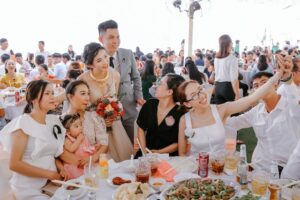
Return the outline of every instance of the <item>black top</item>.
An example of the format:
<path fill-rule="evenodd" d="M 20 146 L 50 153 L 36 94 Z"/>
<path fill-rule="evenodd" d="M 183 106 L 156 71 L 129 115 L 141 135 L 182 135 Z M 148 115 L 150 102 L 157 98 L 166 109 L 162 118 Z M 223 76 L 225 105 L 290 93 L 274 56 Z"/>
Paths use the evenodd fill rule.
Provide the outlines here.
<path fill-rule="evenodd" d="M 178 111 L 178 105 L 176 105 L 171 109 L 162 122 L 158 126 L 157 117 L 157 112 L 159 100 L 155 99 L 149 99 L 143 106 L 140 111 L 137 121 L 138 126 L 145 131 L 146 137 L 146 145 L 149 150 L 154 149 L 158 150 L 166 147 L 170 145 L 178 142 L 178 136 L 179 122 L 180 118 L 183 114 Z M 177 152 L 170 153 L 170 156 L 177 156 L 179 151 L 175 151 Z M 137 156 L 141 156 L 140 150 L 137 154 Z"/>

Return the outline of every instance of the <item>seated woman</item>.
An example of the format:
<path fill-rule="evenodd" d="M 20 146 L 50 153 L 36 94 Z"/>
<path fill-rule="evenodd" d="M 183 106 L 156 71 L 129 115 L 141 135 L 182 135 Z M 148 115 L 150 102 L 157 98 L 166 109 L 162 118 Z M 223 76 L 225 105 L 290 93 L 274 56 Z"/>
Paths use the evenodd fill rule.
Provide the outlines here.
<path fill-rule="evenodd" d="M 149 99 L 142 107 L 137 120 L 138 130 L 137 135 L 144 152 L 145 152 L 146 147 L 154 153 L 167 153 L 173 156 L 178 156 L 178 130 L 179 120 L 183 113 L 178 112 L 177 97 L 176 88 L 185 80 L 182 76 L 174 74 L 168 74 L 162 78 L 161 81 L 156 83 L 156 93 L 155 95 L 157 99 Z M 138 151 L 136 156 L 140 156 L 142 151 Z"/>
<path fill-rule="evenodd" d="M 101 153 L 108 153 L 108 135 L 106 131 L 105 121 L 102 117 L 98 116 L 95 111 L 85 111 L 85 110 L 90 102 L 89 88 L 86 82 L 79 80 L 75 80 L 77 81 L 70 82 L 66 89 L 67 100 L 69 101 L 69 107 L 66 114 L 73 114 L 73 115 L 78 113 L 82 122 L 83 132 L 88 141 L 92 145 L 96 145 L 100 146 L 97 152 L 92 157 L 94 162 L 98 161 L 99 157 Z M 69 163 L 68 160 L 64 160 L 64 158 L 61 159 Z M 88 161 L 88 158 L 85 158 L 85 162 Z M 81 159 L 80 157 L 76 159 Z M 69 149 L 64 149 L 67 150 Z"/>
<path fill-rule="evenodd" d="M 16 72 L 16 65 L 15 61 L 11 60 L 7 60 L 5 64 L 5 75 L 0 78 L 0 89 L 4 89 L 8 87 L 12 87 L 19 88 L 24 84 L 26 84 L 26 82 L 25 77 L 21 74 Z"/>
<path fill-rule="evenodd" d="M 80 115 L 78 113 L 76 114 L 66 115 L 61 118 L 61 121 L 66 130 L 66 136 L 64 146 L 65 149 L 70 152 L 81 158 L 86 158 L 95 154 L 98 149 L 99 145 L 94 145 L 96 146 L 91 145 L 87 139 L 83 134 L 83 130 L 82 123 L 80 119 Z M 65 163 L 64 168 L 67 174 L 68 174 L 68 178 L 73 179 L 83 175 L 83 168 L 76 165 Z"/>
<path fill-rule="evenodd" d="M 261 72 L 268 72 L 272 74 L 274 73 L 273 70 L 273 68 L 268 64 L 266 55 L 260 55 L 258 61 L 258 62 L 251 70 L 250 77 L 252 78 L 256 73 Z"/>
<path fill-rule="evenodd" d="M 55 157 L 60 156 L 63 151 L 63 145 L 65 136 L 64 129 L 60 122 L 58 116 L 51 115 L 47 115 L 47 112 L 55 107 L 55 103 L 52 85 L 43 80 L 37 80 L 29 83 L 26 90 L 26 98 L 27 104 L 24 111 L 24 114 L 16 118 L 7 125 L 3 129 L 0 133 L 0 139 L 5 148 L 10 150 L 10 170 L 14 171 L 10 184 L 13 192 L 17 200 L 28 200 L 26 199 L 36 200 L 49 199 L 49 197 L 41 193 L 41 189 L 47 182 L 47 180 L 59 180 L 64 177 L 67 178 L 62 165 L 56 166 Z M 57 172 L 57 166 L 58 168 L 60 172 Z"/>
<path fill-rule="evenodd" d="M 283 72 L 280 71 L 264 85 L 260 88 L 252 95 L 233 102 L 229 102 L 218 105 L 210 105 L 208 95 L 205 89 L 197 82 L 193 80 L 184 82 L 178 89 L 178 97 L 181 105 L 191 110 L 181 117 L 179 127 L 179 155 L 182 156 L 189 154 L 195 155 L 202 151 L 210 152 L 211 151 L 225 150 L 225 129 L 223 123 L 228 116 L 245 110 L 262 98 L 274 84 L 278 82 Z M 190 153 L 187 147 L 188 141 L 191 145 Z"/>

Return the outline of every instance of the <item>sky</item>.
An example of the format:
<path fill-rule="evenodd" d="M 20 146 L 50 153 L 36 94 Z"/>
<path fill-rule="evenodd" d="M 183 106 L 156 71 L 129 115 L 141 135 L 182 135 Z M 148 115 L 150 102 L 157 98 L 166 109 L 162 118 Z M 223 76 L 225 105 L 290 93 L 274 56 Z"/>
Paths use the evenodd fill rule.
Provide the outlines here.
<path fill-rule="evenodd" d="M 188 18 L 185 12 L 180 12 L 172 6 L 173 0 L 59 0 L 7 0 L 1 1 L 0 20 L 0 38 L 7 38 L 11 49 L 15 52 L 36 52 L 38 41 L 43 40 L 46 44 L 46 48 L 50 53 L 57 52 L 63 53 L 67 51 L 68 44 L 72 44 L 76 53 L 81 53 L 86 43 L 98 41 L 97 25 L 101 22 L 109 19 L 113 19 L 118 22 L 121 39 L 121 47 L 133 49 L 138 46 L 146 53 L 158 48 L 165 50 L 168 46 L 178 51 L 183 38 L 187 41 L 188 31 Z M 251 47 L 260 43 L 265 33 L 267 37 L 266 45 L 270 45 L 270 38 L 283 44 L 283 40 L 291 40 L 294 44 L 300 37 L 300 0 L 200 0 L 202 9 L 195 12 L 194 23 L 193 49 L 200 48 L 218 49 L 218 37 L 223 34 L 229 34 L 233 40 L 240 40 L 242 47 L 246 46 Z M 183 0 L 184 7 L 190 0 Z"/>

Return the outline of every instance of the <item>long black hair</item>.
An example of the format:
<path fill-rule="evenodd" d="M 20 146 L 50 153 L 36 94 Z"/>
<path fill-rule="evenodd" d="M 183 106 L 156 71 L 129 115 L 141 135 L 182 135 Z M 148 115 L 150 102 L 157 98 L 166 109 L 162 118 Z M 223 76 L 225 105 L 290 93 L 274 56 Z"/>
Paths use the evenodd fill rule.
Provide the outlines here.
<path fill-rule="evenodd" d="M 105 50 L 103 46 L 102 46 L 98 43 L 93 42 L 91 43 L 90 43 L 86 45 L 85 45 L 82 57 L 84 62 L 87 66 L 90 65 L 94 64 L 93 63 L 94 58 L 95 58 L 100 50 Z"/>
<path fill-rule="evenodd" d="M 258 62 L 257 67 L 259 71 L 263 71 L 267 69 L 268 68 L 267 57 L 264 55 L 260 55 L 259 58 Z"/>
<path fill-rule="evenodd" d="M 31 81 L 27 86 L 26 91 L 26 98 L 27 104 L 24 109 L 24 112 L 22 113 L 31 113 L 33 106 L 33 105 L 32 101 L 38 98 L 39 97 L 39 104 L 43 98 L 44 92 L 46 88 L 49 83 L 50 82 L 48 82 L 44 80 L 33 80 L 35 81 Z M 39 95 L 39 93 L 40 94 L 40 98 Z"/>
<path fill-rule="evenodd" d="M 189 60 L 188 60 L 185 65 L 185 66 L 188 71 L 189 76 L 191 80 L 196 80 L 201 86 L 206 80 L 205 75 L 199 71 L 194 62 L 195 61 Z"/>
<path fill-rule="evenodd" d="M 168 87 L 168 89 L 174 90 L 173 91 L 173 95 L 172 93 L 173 100 L 174 102 L 178 102 L 177 88 L 178 88 L 180 84 L 184 82 L 185 80 L 182 76 L 174 73 L 168 73 L 170 74 L 166 74 L 165 77 L 167 77 L 166 83 Z"/>
<path fill-rule="evenodd" d="M 146 80 L 148 76 L 154 76 L 154 68 L 155 64 L 153 60 L 146 60 L 143 74 L 142 75 L 142 80 Z"/>

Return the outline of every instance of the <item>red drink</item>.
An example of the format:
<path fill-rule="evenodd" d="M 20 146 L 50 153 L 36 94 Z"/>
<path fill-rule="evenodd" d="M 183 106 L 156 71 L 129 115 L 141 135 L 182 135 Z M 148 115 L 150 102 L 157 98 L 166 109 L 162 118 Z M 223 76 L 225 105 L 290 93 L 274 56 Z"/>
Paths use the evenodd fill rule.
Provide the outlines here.
<path fill-rule="evenodd" d="M 144 183 L 148 183 L 149 181 L 149 174 L 136 174 L 136 181 L 139 182 Z"/>
<path fill-rule="evenodd" d="M 16 103 L 20 101 L 20 93 L 21 92 L 17 91 L 15 93 L 15 101 Z"/>
<path fill-rule="evenodd" d="M 199 155 L 199 160 L 198 171 L 198 175 L 203 178 L 207 177 L 208 175 L 208 170 L 209 156 L 208 152 L 200 152 Z"/>
<path fill-rule="evenodd" d="M 151 167 L 151 175 L 154 176 L 154 175 L 157 171 L 157 166 L 153 167 Z"/>

